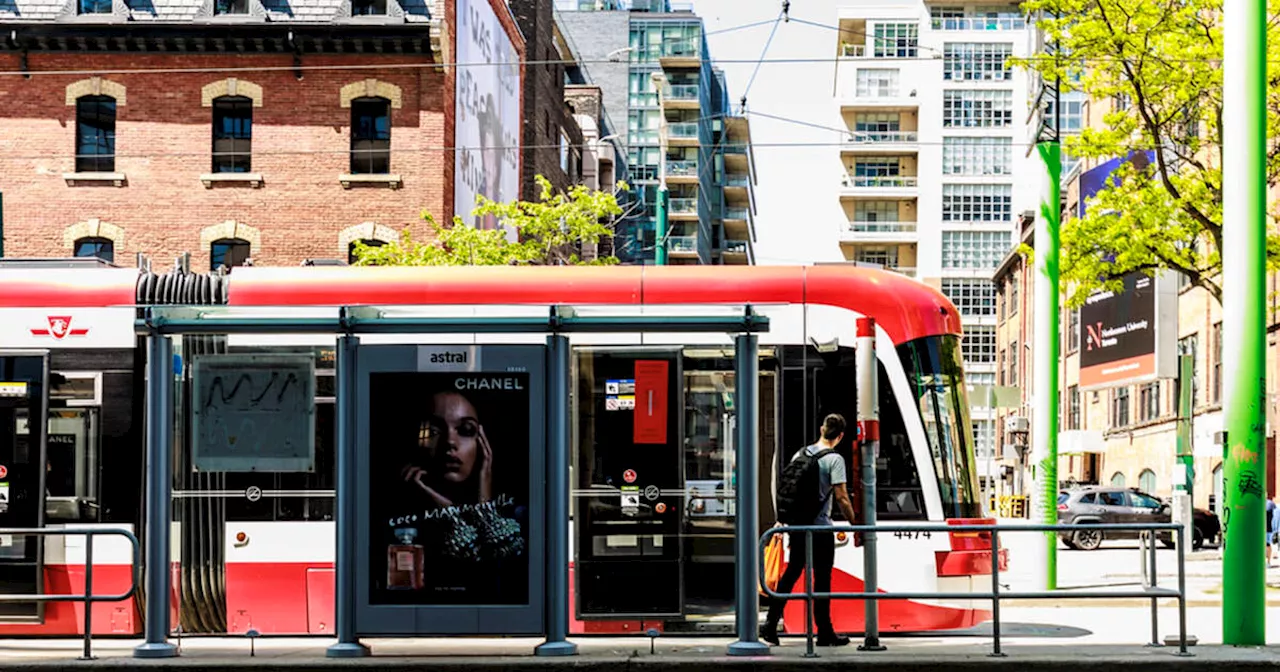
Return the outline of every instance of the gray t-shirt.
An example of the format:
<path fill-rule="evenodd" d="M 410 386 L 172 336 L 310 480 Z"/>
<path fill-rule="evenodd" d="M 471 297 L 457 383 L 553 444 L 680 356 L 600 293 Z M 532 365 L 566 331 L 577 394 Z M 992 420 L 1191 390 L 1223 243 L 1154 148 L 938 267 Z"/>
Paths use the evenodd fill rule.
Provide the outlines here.
<path fill-rule="evenodd" d="M 819 460 L 819 482 L 820 494 L 824 501 L 822 510 L 813 524 L 818 525 L 831 525 L 832 492 L 833 486 L 847 483 L 846 465 L 843 458 L 837 453 L 832 452 Z M 815 444 L 804 449 L 810 455 L 814 455 L 823 450 L 822 446 Z M 801 454 L 798 450 L 792 461 L 798 459 Z"/>

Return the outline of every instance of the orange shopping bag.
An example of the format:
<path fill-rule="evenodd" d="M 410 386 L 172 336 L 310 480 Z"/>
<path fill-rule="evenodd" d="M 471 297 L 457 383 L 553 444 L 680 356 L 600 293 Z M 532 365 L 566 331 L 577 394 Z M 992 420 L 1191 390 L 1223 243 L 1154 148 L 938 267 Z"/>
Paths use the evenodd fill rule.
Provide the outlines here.
<path fill-rule="evenodd" d="M 761 578 L 763 584 L 772 590 L 776 590 L 785 567 L 782 535 L 773 535 L 764 551 L 764 574 Z M 761 589 L 761 595 L 767 594 Z"/>

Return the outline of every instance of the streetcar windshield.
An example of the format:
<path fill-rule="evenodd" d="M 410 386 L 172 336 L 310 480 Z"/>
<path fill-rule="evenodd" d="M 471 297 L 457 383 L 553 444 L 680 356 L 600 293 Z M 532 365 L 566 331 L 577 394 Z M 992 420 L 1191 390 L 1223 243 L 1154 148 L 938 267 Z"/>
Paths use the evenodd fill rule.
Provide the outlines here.
<path fill-rule="evenodd" d="M 921 414 L 936 472 L 945 518 L 977 518 L 983 516 L 977 478 L 970 410 L 963 373 L 959 336 L 948 335 L 915 340 L 899 346 L 898 351 L 908 378 L 917 411 Z"/>

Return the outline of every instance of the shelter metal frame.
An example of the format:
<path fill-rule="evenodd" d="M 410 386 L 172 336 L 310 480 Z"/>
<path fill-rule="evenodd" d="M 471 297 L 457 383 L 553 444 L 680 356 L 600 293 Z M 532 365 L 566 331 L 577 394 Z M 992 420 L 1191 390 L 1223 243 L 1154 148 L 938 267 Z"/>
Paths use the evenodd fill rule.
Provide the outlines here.
<path fill-rule="evenodd" d="M 392 315 L 379 306 L 339 306 L 335 316 L 319 317 L 238 314 L 228 307 L 157 306 L 145 308 L 136 322 L 136 332 L 147 337 L 146 534 L 145 596 L 146 600 L 146 642 L 135 649 L 136 658 L 164 658 L 178 656 L 177 648 L 169 641 L 169 523 L 172 497 L 173 385 L 173 336 L 235 334 L 334 334 L 336 341 L 336 599 L 335 628 L 338 641 L 327 650 L 328 657 L 360 657 L 370 652 L 356 637 L 354 556 L 355 530 L 355 359 L 361 334 L 547 334 L 548 357 L 547 462 L 545 640 L 534 652 L 543 656 L 576 655 L 576 645 L 568 641 L 569 483 L 569 333 L 729 333 L 735 338 L 735 390 L 743 420 L 737 426 L 736 511 L 757 511 L 759 492 L 756 470 L 759 451 L 757 376 L 759 351 L 757 334 L 769 331 L 770 320 L 746 303 L 738 315 L 673 315 L 583 316 L 573 306 L 550 305 L 547 317 L 457 317 Z M 738 515 L 735 522 L 735 590 L 738 639 L 727 647 L 728 655 L 767 655 L 770 649 L 757 639 L 758 599 L 758 522 L 754 516 Z"/>

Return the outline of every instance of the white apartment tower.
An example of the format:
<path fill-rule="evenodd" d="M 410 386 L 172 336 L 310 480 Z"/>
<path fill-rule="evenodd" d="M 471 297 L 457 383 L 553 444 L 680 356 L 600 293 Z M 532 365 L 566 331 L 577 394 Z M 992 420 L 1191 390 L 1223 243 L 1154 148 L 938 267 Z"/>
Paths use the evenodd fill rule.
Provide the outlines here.
<path fill-rule="evenodd" d="M 847 261 L 884 265 L 939 288 L 956 304 L 964 320 L 963 356 L 968 380 L 976 384 L 994 384 L 996 368 L 995 328 L 996 302 L 991 275 L 1014 244 L 1017 217 L 1024 211 L 1038 209 L 1041 168 L 1037 154 L 1028 151 L 1037 134 L 1029 115 L 1029 74 L 1009 66 L 1008 58 L 1029 53 L 1028 29 L 1016 1 L 865 0 L 840 9 L 835 93 L 845 128 L 840 148 L 842 167 L 838 193 L 847 221 L 841 221 L 840 245 Z M 991 412 L 975 407 L 973 431 L 981 469 L 995 445 Z"/>

